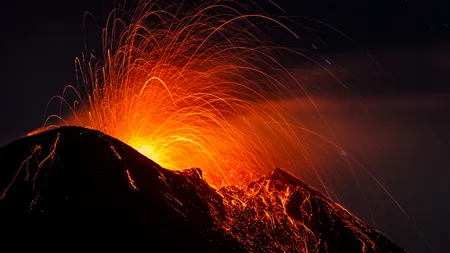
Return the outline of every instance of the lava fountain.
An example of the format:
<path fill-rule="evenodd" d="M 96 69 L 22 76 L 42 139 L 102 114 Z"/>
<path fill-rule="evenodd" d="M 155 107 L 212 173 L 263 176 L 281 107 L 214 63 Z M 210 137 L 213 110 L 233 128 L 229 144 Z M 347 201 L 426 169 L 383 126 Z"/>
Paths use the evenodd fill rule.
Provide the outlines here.
<path fill-rule="evenodd" d="M 61 96 L 55 97 L 70 108 L 70 116 L 50 115 L 45 123 L 46 129 L 64 125 L 76 125 L 95 129 L 114 137 L 128 144 L 165 168 L 177 170 L 193 167 L 202 168 L 205 180 L 214 186 L 241 185 L 258 178 L 264 173 L 278 166 L 288 167 L 294 157 L 302 156 L 312 169 L 317 167 L 315 160 L 299 134 L 300 123 L 279 105 L 278 101 L 293 97 L 292 90 L 302 90 L 302 85 L 280 60 L 283 53 L 302 56 L 300 52 L 278 46 L 270 40 L 261 28 L 261 24 L 268 23 L 275 25 L 288 36 L 297 37 L 289 28 L 276 19 L 252 11 L 256 7 L 242 4 L 237 1 L 223 1 L 204 2 L 190 6 L 183 4 L 167 4 L 157 1 L 140 1 L 133 8 L 132 14 L 122 9 L 115 9 L 110 14 L 103 32 L 103 60 L 97 60 L 94 56 L 85 54 L 76 59 L 78 86 L 67 86 Z M 73 102 L 65 98 L 70 91 L 78 98 Z M 303 89 L 303 97 L 314 107 L 313 101 Z"/>

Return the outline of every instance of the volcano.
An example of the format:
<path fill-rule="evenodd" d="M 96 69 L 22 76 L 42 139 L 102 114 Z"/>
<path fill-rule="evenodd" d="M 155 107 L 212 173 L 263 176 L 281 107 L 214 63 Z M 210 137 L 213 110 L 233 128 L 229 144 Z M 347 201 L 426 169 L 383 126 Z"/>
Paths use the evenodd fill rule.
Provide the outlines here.
<path fill-rule="evenodd" d="M 203 179 L 201 169 L 194 168 L 181 171 L 172 171 L 163 168 L 120 141 L 95 130 L 78 127 L 62 127 L 20 139 L 0 149 L 0 222 L 2 226 L 2 248 L 9 244 L 16 250 L 28 249 L 52 251 L 79 250 L 147 250 L 155 252 L 406 252 L 381 233 L 371 228 L 338 204 L 289 173 L 278 169 L 244 187 L 213 188 Z"/>

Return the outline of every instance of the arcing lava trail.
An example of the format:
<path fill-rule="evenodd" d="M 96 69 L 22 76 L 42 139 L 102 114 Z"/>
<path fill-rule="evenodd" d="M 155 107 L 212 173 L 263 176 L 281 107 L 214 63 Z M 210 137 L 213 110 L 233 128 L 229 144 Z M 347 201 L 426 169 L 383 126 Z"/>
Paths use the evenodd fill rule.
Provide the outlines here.
<path fill-rule="evenodd" d="M 69 249 L 96 250 L 121 249 L 129 250 L 146 249 L 153 251 L 200 252 L 405 252 L 381 234 L 365 224 L 342 207 L 283 170 L 276 169 L 268 175 L 243 187 L 227 187 L 216 190 L 203 180 L 200 168 L 177 171 L 166 170 L 125 144 L 98 131 L 77 127 L 63 127 L 20 139 L 0 149 L 0 188 L 1 192 L 0 211 L 0 221 L 3 230 L 2 243 L 11 243 L 17 249 L 27 248 L 32 249 L 60 250 Z M 17 224 L 33 224 L 25 227 Z"/>
<path fill-rule="evenodd" d="M 109 16 L 102 34 L 103 44 L 101 53 L 95 55 L 86 53 L 76 60 L 77 85 L 68 85 L 61 96 L 55 96 L 60 108 L 67 109 L 66 115 L 60 111 L 50 115 L 44 125 L 44 129 L 62 126 L 80 126 L 98 130 L 124 142 L 167 169 L 180 170 L 192 167 L 201 167 L 208 182 L 216 186 L 245 185 L 265 174 L 265 169 L 279 166 L 290 167 L 294 159 L 301 160 L 313 174 L 321 173 L 304 135 L 307 135 L 302 122 L 279 104 L 290 100 L 294 107 L 311 106 L 315 118 L 321 117 L 307 91 L 288 68 L 284 54 L 314 62 L 305 52 L 283 47 L 269 39 L 270 35 L 265 32 L 263 24 L 268 23 L 287 36 L 296 38 L 296 34 L 278 20 L 263 14 L 258 5 L 236 1 L 193 1 L 196 3 L 140 0 L 128 7 L 115 8 Z"/>

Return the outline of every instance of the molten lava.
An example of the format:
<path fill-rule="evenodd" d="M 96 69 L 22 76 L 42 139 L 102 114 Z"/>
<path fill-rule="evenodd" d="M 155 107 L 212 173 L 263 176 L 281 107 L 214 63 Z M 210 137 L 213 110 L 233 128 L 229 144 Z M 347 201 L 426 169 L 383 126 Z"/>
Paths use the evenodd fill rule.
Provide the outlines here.
<path fill-rule="evenodd" d="M 99 130 L 128 144 L 165 168 L 179 170 L 193 166 L 202 168 L 207 181 L 215 186 L 242 185 L 260 177 L 265 170 L 279 166 L 288 166 L 294 155 L 302 154 L 306 159 L 309 155 L 293 125 L 294 120 L 275 101 L 285 98 L 293 89 L 302 87 L 278 59 L 282 49 L 270 43 L 257 25 L 261 22 L 271 22 L 292 36 L 297 36 L 285 26 L 273 18 L 250 12 L 251 8 L 237 2 L 220 2 L 202 3 L 193 7 L 176 4 L 161 8 L 153 2 L 142 1 L 137 4 L 132 18 L 120 19 L 121 10 L 115 10 L 111 13 L 103 33 L 104 60 L 96 62 L 93 57 L 88 59 L 85 55 L 77 60 L 77 76 L 84 89 L 68 86 L 63 93 L 73 90 L 79 98 L 70 108 L 73 115 L 69 117 L 50 116 L 46 124 L 47 128 L 63 125 L 76 125 Z M 68 105 L 73 104 L 63 99 L 64 94 L 60 97 Z M 50 124 L 55 117 L 58 122 Z"/>

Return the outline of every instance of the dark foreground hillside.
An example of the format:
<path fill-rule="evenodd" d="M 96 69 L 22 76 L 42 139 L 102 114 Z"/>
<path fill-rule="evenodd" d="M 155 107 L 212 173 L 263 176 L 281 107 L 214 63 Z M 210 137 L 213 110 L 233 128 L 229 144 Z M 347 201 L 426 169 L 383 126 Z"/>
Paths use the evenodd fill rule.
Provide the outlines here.
<path fill-rule="evenodd" d="M 378 232 L 370 228 L 340 206 L 285 171 L 278 169 L 243 188 L 232 188 L 214 189 L 203 180 L 201 169 L 191 169 L 179 172 L 164 169 L 125 144 L 100 132 L 78 127 L 64 127 L 18 140 L 0 149 L 0 205 L 1 245 L 15 251 L 25 249 L 53 251 L 81 250 L 86 251 L 98 251 L 115 250 L 161 252 L 373 252 L 405 252 Z"/>

